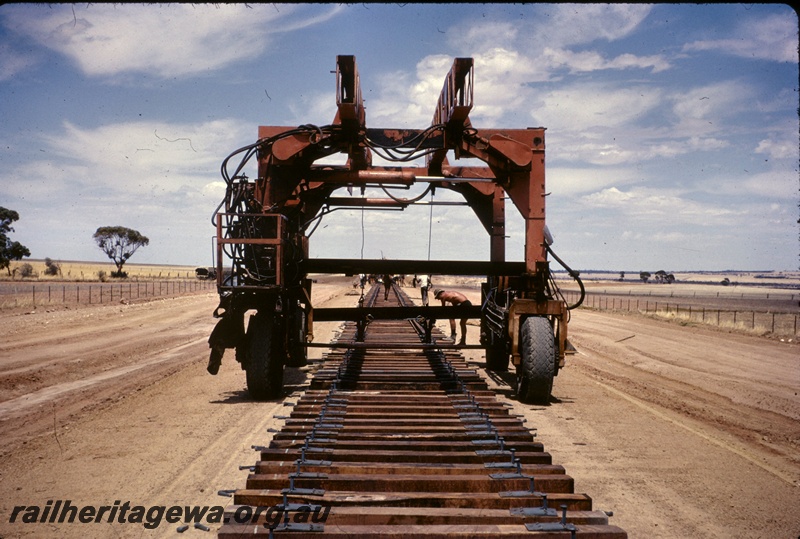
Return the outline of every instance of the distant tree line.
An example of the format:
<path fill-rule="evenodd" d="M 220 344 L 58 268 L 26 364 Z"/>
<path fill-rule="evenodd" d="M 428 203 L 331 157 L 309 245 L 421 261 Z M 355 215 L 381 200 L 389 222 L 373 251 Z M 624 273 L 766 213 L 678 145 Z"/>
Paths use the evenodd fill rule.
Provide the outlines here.
<path fill-rule="evenodd" d="M 639 275 L 641 281 L 645 283 L 649 282 L 650 278 L 653 277 L 655 282 L 661 284 L 671 284 L 676 281 L 674 274 L 665 272 L 664 270 L 658 270 L 654 275 L 649 272 L 641 271 Z"/>

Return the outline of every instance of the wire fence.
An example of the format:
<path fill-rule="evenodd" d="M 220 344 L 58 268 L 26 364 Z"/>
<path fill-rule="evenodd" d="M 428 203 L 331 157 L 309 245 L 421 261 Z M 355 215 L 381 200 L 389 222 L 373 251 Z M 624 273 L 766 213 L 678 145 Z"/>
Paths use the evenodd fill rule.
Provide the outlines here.
<path fill-rule="evenodd" d="M 798 313 L 782 312 L 786 309 L 779 307 L 774 310 L 745 310 L 736 308 L 712 307 L 691 303 L 690 298 L 685 298 L 684 303 L 672 302 L 658 298 L 626 297 L 592 293 L 587 293 L 582 306 L 603 311 L 612 311 L 635 312 L 712 325 L 725 328 L 740 329 L 761 333 L 770 333 L 780 335 L 798 335 Z M 580 293 L 574 291 L 563 291 L 565 298 L 569 303 L 577 302 Z"/>
<path fill-rule="evenodd" d="M 142 281 L 118 283 L 46 283 L 28 282 L 0 283 L 0 308 L 28 307 L 32 308 L 50 305 L 95 305 L 115 303 L 123 303 L 143 299 L 174 297 L 216 290 L 216 280 L 188 280 Z"/>

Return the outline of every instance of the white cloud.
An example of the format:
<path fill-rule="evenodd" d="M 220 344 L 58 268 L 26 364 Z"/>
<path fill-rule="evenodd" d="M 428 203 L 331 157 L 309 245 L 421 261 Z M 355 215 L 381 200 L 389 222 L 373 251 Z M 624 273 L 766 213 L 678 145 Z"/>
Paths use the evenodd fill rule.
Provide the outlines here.
<path fill-rule="evenodd" d="M 541 4 L 534 7 L 531 17 L 512 22 L 469 19 L 456 25 L 448 30 L 449 45 L 463 54 L 474 56 L 475 52 L 495 48 L 516 48 L 521 41 L 525 49 L 539 51 L 547 47 L 558 49 L 587 44 L 597 40 L 614 41 L 632 34 L 652 10 L 651 5 L 621 4 Z"/>
<path fill-rule="evenodd" d="M 705 226 L 723 225 L 730 226 L 736 225 L 739 218 L 748 212 L 740 207 L 734 209 L 690 199 L 677 191 L 665 189 L 636 187 L 624 192 L 614 186 L 581 197 L 578 202 L 587 209 L 604 209 L 613 210 L 619 219 L 623 217 L 636 219 L 640 224 L 648 224 L 660 223 L 662 227 L 677 222 L 682 225 Z"/>
<path fill-rule="evenodd" d="M 595 207 L 606 207 L 613 206 L 615 207 L 628 202 L 634 199 L 635 195 L 621 191 L 615 187 L 610 187 L 583 197 L 582 200 L 589 205 Z"/>
<path fill-rule="evenodd" d="M 206 197 L 210 197 L 214 199 L 222 200 L 225 194 L 226 189 L 226 185 L 224 181 L 216 181 L 205 184 L 201 190 L 202 195 Z"/>
<path fill-rule="evenodd" d="M 238 148 L 251 141 L 251 132 L 234 119 L 193 124 L 176 124 L 149 122 L 111 124 L 89 129 L 65 122 L 60 130 L 49 134 L 37 145 L 42 151 L 33 153 L 33 160 L 17 167 L 4 169 L 0 178 L 0 197 L 17 201 L 17 205 L 28 216 L 37 216 L 26 226 L 27 233 L 32 235 L 31 249 L 36 244 L 40 256 L 62 257 L 77 256 L 65 237 L 76 238 L 82 245 L 97 226 L 120 224 L 140 230 L 151 238 L 154 248 L 142 255 L 142 261 L 150 256 L 163 260 L 189 259 L 207 254 L 205 246 L 214 231 L 209 219 L 222 198 L 225 188 L 219 174 L 222 158 L 219 148 Z M 50 245 L 44 237 L 50 215 L 60 215 L 63 224 L 58 236 L 62 244 Z M 255 162 L 246 171 L 252 178 L 255 173 Z M 96 256 L 88 247 L 83 256 Z"/>
<path fill-rule="evenodd" d="M 735 37 L 713 40 L 700 40 L 684 45 L 684 51 L 706 51 L 711 50 L 742 57 L 783 62 L 798 63 L 797 37 L 798 21 L 796 12 L 787 5 L 787 12 L 782 15 L 775 15 L 759 19 L 752 17 L 745 20 L 734 32 Z"/>
<path fill-rule="evenodd" d="M 656 231 L 648 236 L 649 240 L 660 243 L 679 243 L 688 245 L 692 243 L 691 239 L 697 235 L 694 235 L 679 231 Z"/>
<path fill-rule="evenodd" d="M 660 55 L 640 56 L 628 53 L 608 59 L 596 51 L 572 51 L 569 47 L 587 44 L 597 40 L 613 41 L 633 33 L 653 7 L 642 5 L 607 5 L 561 4 L 538 7 L 537 16 L 531 24 L 501 22 L 469 21 L 449 30 L 450 44 L 461 54 L 475 58 L 475 105 L 471 117 L 475 125 L 508 122 L 510 113 L 534 98 L 535 92 L 530 85 L 551 80 L 558 74 L 565 72 L 574 73 L 603 70 L 648 69 L 653 73 L 671 68 L 669 62 Z M 418 65 L 416 82 L 409 81 L 410 89 L 393 87 L 400 102 L 409 103 L 404 94 L 412 95 L 412 102 L 404 112 L 418 114 L 421 95 L 425 98 L 425 114 L 429 116 L 430 100 L 438 97 L 443 79 L 452 62 L 452 56 L 433 55 L 422 60 Z M 621 91 L 608 88 L 608 98 Z M 405 77 L 395 77 L 395 82 Z"/>
<path fill-rule="evenodd" d="M 118 5 L 91 4 L 87 6 L 57 6 L 47 11 L 39 9 L 33 18 L 25 6 L 5 12 L 10 26 L 69 57 L 89 76 L 113 76 L 121 73 L 144 72 L 167 78 L 204 73 L 232 63 L 254 58 L 265 50 L 274 34 L 298 29 L 330 18 L 341 10 L 341 6 L 331 6 L 321 13 L 318 8 L 306 17 L 304 8 L 294 5 L 282 5 L 279 9 L 273 5 L 218 4 L 214 5 L 160 4 L 156 6 L 124 4 Z M 163 46 L 166 36 L 176 46 Z"/>
<path fill-rule="evenodd" d="M 661 55 L 639 56 L 629 53 L 623 54 L 609 60 L 596 51 L 585 51 L 575 52 L 565 49 L 554 49 L 547 47 L 543 52 L 541 60 L 546 63 L 554 71 L 564 67 L 571 73 L 590 72 L 594 71 L 614 69 L 618 70 L 636 68 L 642 69 L 651 68 L 651 72 L 656 73 L 669 69 L 672 65 Z"/>
<path fill-rule="evenodd" d="M 663 136 L 658 131 L 630 128 L 623 131 L 619 128 L 615 129 L 610 142 L 600 141 L 587 134 L 571 134 L 559 138 L 560 144 L 551 146 L 551 158 L 560 162 L 579 161 L 595 165 L 614 166 L 629 164 L 639 164 L 646 161 L 665 158 L 669 159 L 699 151 L 708 151 L 726 147 L 728 143 L 717 139 L 692 137 L 686 138 Z"/>
<path fill-rule="evenodd" d="M 471 115 L 474 125 L 497 125 L 510 111 L 522 109 L 531 98 L 531 89 L 526 85 L 531 82 L 547 80 L 548 75 L 536 63 L 521 55 L 517 51 L 500 48 L 493 48 L 475 56 L 475 106 Z"/>
<path fill-rule="evenodd" d="M 678 131 L 690 136 L 703 136 L 711 133 L 724 131 L 730 120 L 737 117 L 741 112 L 749 111 L 749 105 L 753 96 L 753 91 L 749 86 L 733 81 L 723 81 L 717 83 L 691 89 L 685 92 L 676 94 L 669 98 L 673 103 L 672 111 L 677 118 L 674 128 Z"/>
<path fill-rule="evenodd" d="M 771 197 L 786 201 L 796 201 L 798 196 L 798 175 L 796 170 L 792 171 L 786 170 L 773 170 L 748 176 L 737 183 L 755 196 L 762 197 Z"/>
<path fill-rule="evenodd" d="M 447 33 L 451 45 L 456 49 L 473 51 L 482 50 L 498 47 L 509 47 L 517 41 L 521 26 L 517 24 L 506 22 L 488 22 L 483 21 L 477 24 L 473 21 L 469 21 L 465 24 L 456 26 Z"/>
<path fill-rule="evenodd" d="M 453 63 L 453 58 L 446 55 L 433 55 L 425 57 L 416 64 L 414 74 L 401 71 L 391 71 L 379 77 L 377 95 L 366 103 L 368 124 L 374 126 L 387 126 L 406 128 L 421 128 L 431 123 L 438 98 L 442 89 L 443 83 Z"/>
<path fill-rule="evenodd" d="M 105 125 L 92 129 L 86 129 L 65 122 L 63 134 L 43 136 L 50 146 L 50 151 L 68 160 L 77 159 L 96 169 L 97 176 L 94 181 L 111 185 L 123 190 L 138 185 L 155 185 L 164 186 L 166 182 L 174 182 L 178 170 L 183 175 L 206 174 L 219 169 L 218 147 L 234 148 L 232 141 L 243 136 L 241 125 L 231 120 L 196 124 L 172 124 L 149 122 L 139 122 Z M 86 152 L 85 148 L 92 148 L 92 152 Z"/>
<path fill-rule="evenodd" d="M 772 159 L 798 158 L 798 147 L 796 139 L 793 144 L 792 141 L 777 141 L 769 139 L 761 140 L 755 150 L 756 153 L 760 153 L 768 155 Z"/>
<path fill-rule="evenodd" d="M 145 122 L 107 125 L 92 129 L 87 129 L 65 122 L 62 132 L 44 135 L 42 151 L 36 153 L 36 159 L 14 168 L 6 168 L 2 175 L 15 181 L 0 181 L 0 194 L 11 199 L 19 199 L 38 206 L 60 206 L 63 200 L 86 206 L 88 215 L 101 206 L 101 211 L 112 214 L 132 211 L 162 213 L 164 205 L 177 212 L 190 205 L 210 214 L 225 192 L 219 173 L 222 158 L 218 148 L 237 148 L 248 140 L 239 123 L 231 119 L 197 124 L 163 124 Z M 252 178 L 255 174 L 255 162 L 244 170 Z"/>
<path fill-rule="evenodd" d="M 636 231 L 626 230 L 621 234 L 621 238 L 624 240 L 637 240 L 642 239 L 643 235 L 640 231 Z"/>
<path fill-rule="evenodd" d="M 548 159 L 550 163 L 573 163 L 578 162 L 611 167 L 639 162 L 656 157 L 678 155 L 685 152 L 678 142 L 653 142 L 648 139 L 654 135 L 646 130 L 625 129 L 616 128 L 600 136 L 595 132 L 553 132 L 548 138 Z"/>
<path fill-rule="evenodd" d="M 559 196 L 580 194 L 598 190 L 613 185 L 628 185 L 642 180 L 635 175 L 635 170 L 628 168 L 605 167 L 585 168 L 561 167 L 548 167 L 546 174 L 547 191 Z"/>
<path fill-rule="evenodd" d="M 330 92 L 304 92 L 303 94 L 292 96 L 287 105 L 291 115 L 286 125 L 294 126 L 307 124 L 327 125 L 333 122 L 337 111 L 335 96 Z M 368 114 L 368 122 L 370 117 Z"/>
<path fill-rule="evenodd" d="M 705 137 L 703 138 L 695 136 L 691 136 L 686 143 L 687 151 L 692 151 L 696 150 L 705 151 L 718 150 L 729 146 L 731 144 L 726 141 L 711 137 Z"/>
<path fill-rule="evenodd" d="M 10 199 L 19 199 L 34 203 L 50 202 L 66 198 L 72 194 L 71 190 L 80 183 L 80 179 L 87 177 L 88 168 L 81 164 L 68 164 L 60 159 L 47 160 L 44 159 L 25 164 L 24 167 L 5 169 L 3 175 L 6 179 L 0 182 L 0 193 L 4 197 Z"/>
<path fill-rule="evenodd" d="M 660 105 L 663 99 L 660 90 L 646 86 L 621 88 L 614 85 L 588 84 L 574 84 L 540 95 L 530 107 L 530 113 L 535 122 L 559 131 L 582 132 L 598 127 L 606 129 L 628 124 L 642 117 Z"/>
<path fill-rule="evenodd" d="M 546 43 L 556 47 L 584 44 L 600 39 L 608 41 L 615 41 L 631 34 L 647 16 L 652 9 L 653 5 L 635 4 L 557 4 L 547 6 L 543 11 L 543 17 L 535 23 L 533 33 L 540 44 Z"/>

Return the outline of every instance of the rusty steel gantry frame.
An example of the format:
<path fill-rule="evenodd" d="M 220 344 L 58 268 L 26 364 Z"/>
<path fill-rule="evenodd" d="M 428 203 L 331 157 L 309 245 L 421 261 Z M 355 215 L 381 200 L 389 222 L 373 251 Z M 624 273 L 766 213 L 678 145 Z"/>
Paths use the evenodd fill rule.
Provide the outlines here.
<path fill-rule="evenodd" d="M 214 315 L 221 318 L 209 341 L 217 368 L 225 348 L 237 348 L 237 358 L 248 373 L 248 385 L 256 395 L 273 395 L 281 383 L 259 380 L 264 377 L 277 377 L 283 365 L 303 365 L 307 343 L 313 336 L 313 320 L 354 320 L 363 326 L 376 318 L 419 318 L 430 326 L 438 319 L 465 317 L 465 310 L 454 307 L 430 307 L 315 309 L 311 303 L 309 273 L 486 275 L 482 291 L 482 305 L 468 308 L 467 317 L 481 318 L 481 346 L 486 349 L 487 367 L 505 371 L 510 356 L 517 369 L 520 388 L 532 400 L 549 399 L 552 382 L 568 351 L 567 326 L 569 308 L 550 275 L 547 255 L 550 251 L 545 226 L 545 129 L 476 129 L 470 122 L 474 79 L 473 58 L 456 58 L 445 80 L 430 127 L 425 130 L 368 128 L 355 56 L 337 56 L 336 83 L 337 114 L 330 126 L 259 126 L 257 143 L 236 151 L 246 155 L 233 177 L 228 176 L 223 162 L 223 176 L 228 184 L 226 196 L 214 217 L 217 228 L 217 276 L 221 302 Z M 367 187 L 407 187 L 420 182 L 428 182 L 428 189 L 448 189 L 461 194 L 490 236 L 490 262 L 447 261 L 309 259 L 307 228 L 334 208 L 397 209 L 414 203 L 409 199 L 363 197 Z M 507 194 L 524 220 L 524 262 L 505 262 L 505 198 Z M 391 160 L 405 162 L 425 155 L 425 167 L 381 166 L 371 164 L 373 152 Z M 258 178 L 253 182 L 239 174 L 246 160 L 255 154 L 258 160 Z M 251 309 L 263 313 L 261 324 L 244 333 L 244 314 Z M 458 166 L 448 162 L 449 151 L 456 158 L 478 158 L 486 166 Z M 346 165 L 314 164 L 335 153 L 347 155 Z M 332 196 L 340 188 L 360 189 L 362 197 Z M 269 345 L 266 359 L 250 344 L 255 340 Z M 533 351 L 548 330 L 547 351 Z M 537 327 L 524 327 L 528 318 L 540 319 Z M 253 364 L 265 361 L 271 364 L 254 369 Z M 269 335 L 259 340 L 258 331 Z"/>

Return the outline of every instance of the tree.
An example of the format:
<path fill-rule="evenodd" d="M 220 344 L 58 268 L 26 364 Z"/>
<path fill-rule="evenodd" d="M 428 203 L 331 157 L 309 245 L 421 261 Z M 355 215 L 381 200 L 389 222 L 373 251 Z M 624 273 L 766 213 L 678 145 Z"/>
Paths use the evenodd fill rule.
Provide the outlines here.
<path fill-rule="evenodd" d="M 19 219 L 19 214 L 15 211 L 0 206 L 0 269 L 6 268 L 10 276 L 11 274 L 10 265 L 11 261 L 17 261 L 30 256 L 30 252 L 28 248 L 18 242 L 9 240 L 8 234 L 14 230 L 11 224 Z"/>
<path fill-rule="evenodd" d="M 98 246 L 115 264 L 117 268 L 117 272 L 112 272 L 112 277 L 125 277 L 128 275 L 121 270 L 126 261 L 135 253 L 138 248 L 149 244 L 149 239 L 136 230 L 120 226 L 113 226 L 111 227 L 101 227 L 97 229 L 93 236 Z"/>
<path fill-rule="evenodd" d="M 649 272 L 643 271 L 641 272 L 640 273 L 640 279 L 645 283 L 647 283 L 651 275 Z"/>
<path fill-rule="evenodd" d="M 16 277 L 17 273 L 22 279 L 30 277 L 36 277 L 37 275 L 32 265 L 28 263 L 25 263 L 14 269 L 13 273 Z"/>
<path fill-rule="evenodd" d="M 62 274 L 61 269 L 61 264 L 52 260 L 48 256 L 45 259 L 45 275 L 54 276 L 58 276 Z"/>

